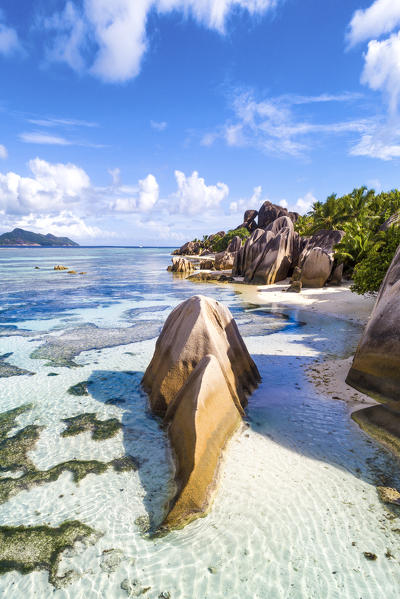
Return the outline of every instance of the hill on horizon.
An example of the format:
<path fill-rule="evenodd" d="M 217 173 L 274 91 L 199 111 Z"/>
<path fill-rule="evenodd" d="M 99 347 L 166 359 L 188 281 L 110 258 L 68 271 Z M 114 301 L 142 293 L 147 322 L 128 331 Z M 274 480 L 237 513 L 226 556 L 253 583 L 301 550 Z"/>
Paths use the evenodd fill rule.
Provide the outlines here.
<path fill-rule="evenodd" d="M 79 247 L 79 244 L 66 237 L 57 237 L 49 233 L 45 235 L 24 230 L 20 228 L 15 228 L 13 231 L 0 235 L 0 246 L 30 246 L 53 247 Z"/>

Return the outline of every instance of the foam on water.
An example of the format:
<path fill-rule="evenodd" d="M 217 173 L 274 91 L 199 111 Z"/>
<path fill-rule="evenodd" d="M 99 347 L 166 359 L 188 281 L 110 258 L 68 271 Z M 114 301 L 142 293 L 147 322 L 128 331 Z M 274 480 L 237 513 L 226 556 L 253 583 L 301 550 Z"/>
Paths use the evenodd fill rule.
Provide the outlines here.
<path fill-rule="evenodd" d="M 64 554 L 58 573 L 73 569 L 77 576 L 69 586 L 55 590 L 48 582 L 48 572 L 34 572 L 25 576 L 13 571 L 0 577 L 0 595 L 13 599 L 53 596 L 57 599 L 123 598 L 129 596 L 120 583 L 134 593 L 150 588 L 140 596 L 155 599 L 164 591 L 173 599 L 291 599 L 328 598 L 397 599 L 400 573 L 399 528 L 397 514 L 377 500 L 376 484 L 400 485 L 398 463 L 390 454 L 376 445 L 350 420 L 346 404 L 319 395 L 306 378 L 303 368 L 313 360 L 346 355 L 353 350 L 361 330 L 354 324 L 295 310 L 267 310 L 243 304 L 228 286 L 195 285 L 164 272 L 170 257 L 161 250 L 93 249 L 1 250 L 7 285 L 0 288 L 0 301 L 8 304 L 8 317 L 0 322 L 31 330 L 33 335 L 0 337 L 0 354 L 13 352 L 8 361 L 35 374 L 0 379 L 1 412 L 29 402 L 34 407 L 18 417 L 18 429 L 31 423 L 45 427 L 30 457 L 40 471 L 71 459 L 107 461 L 129 454 L 139 462 L 139 470 L 118 473 L 111 469 L 100 475 L 89 474 L 77 485 L 66 471 L 56 481 L 22 491 L 0 506 L 0 524 L 10 526 L 47 524 L 55 527 L 65 520 L 77 519 L 104 534 L 95 545 L 79 545 Z M 155 338 L 101 349 L 92 348 L 77 355 L 75 368 L 46 366 L 46 360 L 31 358 L 33 351 L 43 345 L 48 334 L 60 336 L 89 321 L 101 327 L 125 328 L 143 321 L 160 322 L 177 303 L 199 291 L 217 298 L 231 307 L 264 380 L 250 400 L 245 423 L 229 444 L 221 469 L 219 488 L 210 515 L 162 538 L 151 538 L 143 531 L 161 522 L 166 502 L 173 489 L 173 474 L 167 440 L 157 420 L 150 416 L 139 382 L 154 350 Z M 105 441 L 94 441 L 89 431 L 69 438 L 60 435 L 66 426 L 63 419 L 85 413 L 96 413 L 98 419 L 118 418 L 124 426 L 120 432 Z M 42 273 L 42 261 L 50 266 L 58 262 L 74 267 L 74 255 L 89 279 L 54 279 L 57 289 L 51 288 L 51 273 Z M 121 550 L 123 559 L 112 571 L 101 566 L 109 549 Z M 47 315 L 41 300 L 28 305 L 34 284 L 41 298 L 51 289 L 52 299 Z M 71 395 L 69 387 L 88 380 L 89 395 Z M 364 551 L 377 554 L 377 561 L 365 560 Z M 21 320 L 17 319 L 22 299 L 24 303 Z M 30 272 L 37 262 L 41 270 Z"/>

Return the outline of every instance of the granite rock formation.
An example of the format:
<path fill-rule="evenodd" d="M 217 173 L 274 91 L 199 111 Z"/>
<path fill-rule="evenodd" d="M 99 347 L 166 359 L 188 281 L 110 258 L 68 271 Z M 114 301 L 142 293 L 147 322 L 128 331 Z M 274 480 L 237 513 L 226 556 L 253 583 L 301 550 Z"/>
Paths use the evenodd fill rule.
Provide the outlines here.
<path fill-rule="evenodd" d="M 260 377 L 257 368 L 249 354 L 230 311 L 213 299 L 198 295 L 187 300 L 175 308 L 169 316 L 157 341 L 153 357 L 141 382 L 149 397 L 150 406 L 154 414 L 162 417 L 167 425 L 176 465 L 176 481 L 177 491 L 163 524 L 168 529 L 182 526 L 205 513 L 210 503 L 222 450 L 240 422 L 248 397 L 259 383 Z"/>
<path fill-rule="evenodd" d="M 380 288 L 375 305 L 360 342 L 347 378 L 347 383 L 378 400 L 400 409 L 400 254 L 400 247 L 399 247 L 388 270 Z"/>

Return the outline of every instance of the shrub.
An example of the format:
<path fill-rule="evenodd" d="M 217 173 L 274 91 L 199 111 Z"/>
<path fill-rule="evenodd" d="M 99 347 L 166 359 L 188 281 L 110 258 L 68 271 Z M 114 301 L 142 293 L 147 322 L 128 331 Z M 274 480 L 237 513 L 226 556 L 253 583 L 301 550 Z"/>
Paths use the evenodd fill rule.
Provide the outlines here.
<path fill-rule="evenodd" d="M 230 242 L 235 236 L 239 236 L 243 240 L 247 239 L 250 235 L 249 231 L 243 227 L 237 229 L 228 231 L 224 236 L 214 241 L 212 247 L 212 251 L 216 253 L 226 250 Z"/>
<path fill-rule="evenodd" d="M 371 245 L 365 257 L 355 266 L 353 277 L 354 283 L 351 290 L 359 294 L 363 294 L 377 292 L 379 289 L 387 271 L 400 244 L 400 228 L 396 227 L 392 227 L 386 232 L 382 232 L 377 235 L 377 241 Z"/>

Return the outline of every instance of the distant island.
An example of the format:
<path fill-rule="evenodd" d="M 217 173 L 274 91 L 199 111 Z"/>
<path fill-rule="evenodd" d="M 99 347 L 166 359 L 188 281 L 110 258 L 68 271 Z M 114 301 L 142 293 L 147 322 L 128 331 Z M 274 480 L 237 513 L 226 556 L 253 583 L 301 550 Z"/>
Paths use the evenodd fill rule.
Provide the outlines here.
<path fill-rule="evenodd" d="M 79 247 L 79 244 L 66 237 L 57 237 L 49 233 L 46 235 L 36 233 L 19 228 L 15 228 L 13 231 L 0 235 L 0 246 L 28 246 L 51 247 Z"/>

